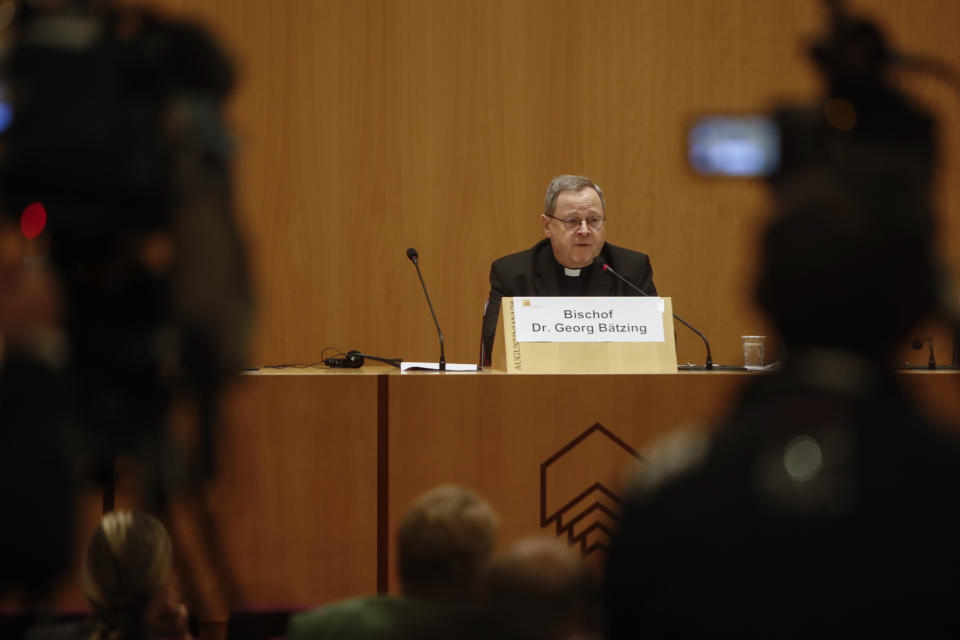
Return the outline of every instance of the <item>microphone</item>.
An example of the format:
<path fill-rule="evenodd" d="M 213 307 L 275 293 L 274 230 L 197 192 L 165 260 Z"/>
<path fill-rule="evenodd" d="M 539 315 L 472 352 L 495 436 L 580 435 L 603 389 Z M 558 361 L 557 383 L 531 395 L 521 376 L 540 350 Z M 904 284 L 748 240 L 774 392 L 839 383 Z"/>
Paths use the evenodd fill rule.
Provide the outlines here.
<path fill-rule="evenodd" d="M 930 347 L 929 354 L 928 369 L 936 369 L 936 364 L 934 356 L 934 351 L 932 337 L 928 336 L 927 338 L 913 340 L 911 345 L 914 350 L 920 350 L 925 342 L 929 342 Z"/>
<path fill-rule="evenodd" d="M 611 267 L 606 259 L 602 256 L 598 255 L 593 261 L 600 266 L 604 272 L 608 273 L 622 281 L 630 287 L 645 297 L 650 297 L 649 293 L 641 289 L 636 285 L 625 278 L 618 273 Z"/>
<path fill-rule="evenodd" d="M 435 314 L 433 306 L 426 288 L 418 262 L 418 252 L 413 248 L 408 248 L 406 252 L 407 257 L 412 261 L 415 266 L 428 304 L 439 336 L 440 346 L 439 371 L 445 371 L 446 367 L 444 345 L 444 338 Z"/>
<path fill-rule="evenodd" d="M 649 294 L 641 289 L 636 285 L 615 271 L 602 256 L 597 256 L 594 261 L 600 265 L 603 271 L 620 280 L 639 293 L 643 296 L 649 297 Z M 704 342 L 706 349 L 706 356 L 705 369 L 710 370 L 714 369 L 710 346 L 705 336 L 698 330 L 674 313 L 673 317 L 678 321 L 698 335 Z"/>

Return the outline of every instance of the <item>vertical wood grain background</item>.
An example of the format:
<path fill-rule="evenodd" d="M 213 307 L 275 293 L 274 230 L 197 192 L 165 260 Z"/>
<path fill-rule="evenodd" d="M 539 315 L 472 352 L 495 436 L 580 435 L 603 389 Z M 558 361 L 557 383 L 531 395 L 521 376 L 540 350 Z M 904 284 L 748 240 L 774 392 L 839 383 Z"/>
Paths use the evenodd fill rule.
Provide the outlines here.
<path fill-rule="evenodd" d="M 650 253 L 658 291 L 673 298 L 675 311 L 710 337 L 717 362 L 741 362 L 739 335 L 771 331 L 751 299 L 757 236 L 768 217 L 766 195 L 760 182 L 699 178 L 684 163 L 685 128 L 693 114 L 714 111 L 747 112 L 767 110 L 778 99 L 812 99 L 818 82 L 802 51 L 803 40 L 818 33 L 826 19 L 816 0 L 356 0 L 152 0 L 162 11 L 199 18 L 219 34 L 238 62 L 242 78 L 230 113 L 241 144 L 237 168 L 240 211 L 258 289 L 259 313 L 251 364 L 316 361 L 326 345 L 419 361 L 437 358 L 436 334 L 405 248 L 415 246 L 447 341 L 448 360 L 474 362 L 490 261 L 502 255 L 529 247 L 543 235 L 537 220 L 547 180 L 559 173 L 588 174 L 607 190 L 610 242 Z M 960 68 L 960 4 L 952 0 L 861 0 L 850 5 L 875 18 L 901 50 L 935 55 Z M 958 169 L 960 99 L 938 82 L 921 78 L 910 83 L 942 119 L 943 166 L 940 183 L 944 260 L 956 270 L 960 265 L 960 181 Z M 680 327 L 678 337 L 679 361 L 703 362 L 702 344 Z M 941 362 L 948 358 L 946 337 L 939 341 Z"/>

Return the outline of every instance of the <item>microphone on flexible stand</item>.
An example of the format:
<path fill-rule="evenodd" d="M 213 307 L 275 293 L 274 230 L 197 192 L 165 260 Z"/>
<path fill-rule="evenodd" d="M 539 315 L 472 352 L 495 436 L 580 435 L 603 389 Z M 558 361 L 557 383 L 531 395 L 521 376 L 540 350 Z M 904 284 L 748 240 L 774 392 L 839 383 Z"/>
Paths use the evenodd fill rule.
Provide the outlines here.
<path fill-rule="evenodd" d="M 426 288 L 418 262 L 418 252 L 413 248 L 408 248 L 406 252 L 407 257 L 412 261 L 415 266 L 428 304 L 439 336 L 440 346 L 439 371 L 445 371 L 446 367 L 444 345 L 444 338 L 435 314 L 433 306 Z"/>
<path fill-rule="evenodd" d="M 608 273 L 612 276 L 617 278 L 639 293 L 643 296 L 649 297 L 651 295 L 644 291 L 624 277 L 615 271 L 603 257 L 597 256 L 595 262 L 600 265 L 604 272 Z M 711 370 L 714 368 L 710 346 L 705 336 L 699 331 L 676 314 L 672 314 L 674 318 L 699 336 L 704 342 L 706 349 L 706 355 L 705 370 Z"/>
<path fill-rule="evenodd" d="M 932 339 L 932 335 L 926 338 L 913 340 L 911 345 L 914 350 L 920 350 L 925 342 L 929 342 L 929 359 L 927 368 L 932 370 L 937 368 L 934 356 L 934 351 Z"/>

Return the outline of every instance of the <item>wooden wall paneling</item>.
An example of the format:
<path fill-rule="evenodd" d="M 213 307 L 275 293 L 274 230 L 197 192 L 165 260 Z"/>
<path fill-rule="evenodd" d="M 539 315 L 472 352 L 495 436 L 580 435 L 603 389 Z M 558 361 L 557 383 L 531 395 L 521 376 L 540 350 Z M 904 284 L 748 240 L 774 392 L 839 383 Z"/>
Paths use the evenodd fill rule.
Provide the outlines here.
<path fill-rule="evenodd" d="M 472 361 L 489 264 L 495 257 L 528 247 L 542 236 L 537 219 L 546 182 L 558 172 L 587 173 L 606 188 L 610 207 L 610 241 L 651 253 L 658 287 L 674 298 L 676 311 L 711 337 L 717 362 L 740 362 L 739 335 L 769 330 L 751 297 L 758 235 L 766 221 L 768 205 L 760 182 L 698 179 L 685 167 L 683 135 L 691 115 L 708 111 L 752 111 L 768 108 L 777 97 L 813 98 L 817 80 L 802 53 L 802 40 L 820 30 L 824 16 L 819 2 L 598 0 L 469 2 L 381 0 L 361 2 L 290 0 L 280 3 L 155 0 L 158 5 L 203 16 L 222 35 L 241 61 L 242 79 L 233 114 L 242 137 L 238 189 L 260 296 L 260 320 L 253 358 L 257 363 L 311 360 L 327 344 L 414 359 L 436 358 L 436 338 L 414 273 L 402 252 L 416 245 L 447 342 L 449 360 Z M 960 17 L 956 2 L 925 0 L 907 6 L 893 0 L 871 0 L 853 4 L 888 25 L 893 40 L 908 49 L 957 61 L 960 48 L 950 28 Z M 944 178 L 945 236 L 957 237 L 959 184 L 952 170 Z M 956 109 L 945 108 L 946 169 L 956 166 Z M 678 335 L 680 362 L 702 360 L 702 347 L 694 335 Z M 956 269 L 957 241 L 944 239 L 950 263 Z M 941 107 L 949 102 L 942 89 L 932 89 Z"/>
<path fill-rule="evenodd" d="M 458 4 L 430 1 L 404 4 L 400 17 L 402 76 L 399 111 L 403 141 L 402 174 L 402 213 L 408 221 L 407 243 L 418 246 L 438 316 L 446 335 L 449 360 L 474 362 L 476 358 L 481 305 L 488 288 L 486 281 L 490 260 L 499 249 L 491 249 L 491 237 L 524 237 L 514 251 L 537 240 L 538 193 L 526 189 L 532 167 L 530 155 L 538 152 L 542 141 L 532 116 L 543 111 L 541 98 L 536 91 L 542 76 L 529 68 L 543 57 L 542 37 L 524 28 L 528 14 L 527 4 L 499 2 Z M 436 359 L 435 334 L 414 274 L 407 274 L 411 285 L 401 321 L 409 323 L 420 344 L 413 359 Z M 532 51 L 540 53 L 528 62 L 525 54 Z"/>
<path fill-rule="evenodd" d="M 272 190 L 245 204 L 254 220 L 261 272 L 260 338 L 255 349 L 261 363 L 317 360 L 325 345 L 376 353 L 395 342 L 394 331 L 382 321 L 399 302 L 395 294 L 401 273 L 383 266 L 397 230 L 397 129 L 395 122 L 396 44 L 389 3 L 329 3 L 303 2 L 286 5 L 295 16 L 281 24 L 289 31 L 274 52 L 262 52 L 271 69 L 251 74 L 251 83 L 281 75 L 289 82 L 249 115 L 244 132 L 251 144 L 265 150 L 248 162 L 247 174 L 254 184 L 264 181 L 260 174 L 276 174 Z M 392 265 L 403 265 L 403 254 L 397 250 Z"/>
<path fill-rule="evenodd" d="M 960 376 L 954 371 L 912 371 L 900 374 L 900 379 L 904 386 L 917 402 L 934 421 L 948 428 L 960 429 Z"/>
<path fill-rule="evenodd" d="M 408 283 L 409 275 L 394 268 L 404 264 L 403 251 L 394 251 L 400 219 L 396 202 L 399 190 L 396 102 L 396 3 L 296 0 L 274 3 L 161 0 L 151 3 L 198 18 L 211 25 L 235 55 L 241 76 L 231 115 L 240 141 L 236 180 L 241 221 L 246 232 L 258 297 L 258 327 L 251 360 L 258 364 L 316 361 L 325 345 L 376 352 L 395 346 L 401 333 L 381 321 L 398 304 L 397 283 Z"/>

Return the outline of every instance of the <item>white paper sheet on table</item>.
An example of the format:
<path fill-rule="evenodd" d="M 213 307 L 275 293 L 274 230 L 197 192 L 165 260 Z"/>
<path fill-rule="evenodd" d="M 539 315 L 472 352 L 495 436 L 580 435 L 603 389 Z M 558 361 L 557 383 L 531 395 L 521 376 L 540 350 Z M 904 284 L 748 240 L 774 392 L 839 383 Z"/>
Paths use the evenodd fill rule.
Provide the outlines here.
<path fill-rule="evenodd" d="M 414 370 L 430 370 L 439 371 L 439 362 L 401 362 L 401 371 Z M 446 363 L 446 371 L 451 372 L 458 372 L 477 371 L 478 369 L 476 364 Z"/>

